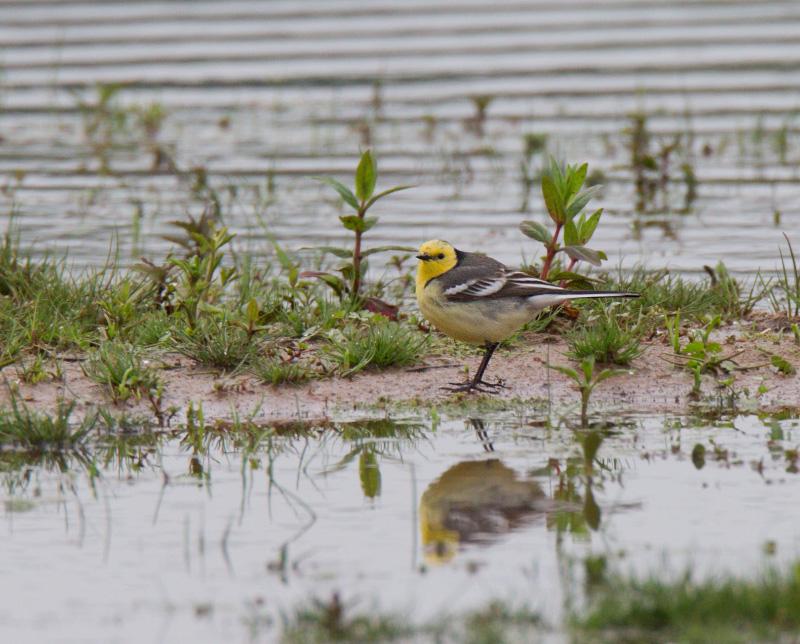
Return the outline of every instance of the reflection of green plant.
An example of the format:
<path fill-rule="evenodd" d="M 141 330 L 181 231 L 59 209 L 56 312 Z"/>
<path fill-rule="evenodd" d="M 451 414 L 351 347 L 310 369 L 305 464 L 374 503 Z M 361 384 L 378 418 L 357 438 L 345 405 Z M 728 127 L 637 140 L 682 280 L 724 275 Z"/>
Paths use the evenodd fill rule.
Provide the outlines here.
<path fill-rule="evenodd" d="M 459 641 L 471 644 L 488 644 L 515 641 L 536 641 L 540 638 L 535 636 L 536 629 L 543 625 L 542 616 L 530 609 L 519 608 L 515 609 L 508 606 L 499 601 L 492 601 L 485 608 L 477 610 L 465 616 L 462 636 L 452 640 L 447 639 L 444 641 Z M 521 632 L 528 634 L 517 639 L 513 636 Z"/>
<path fill-rule="evenodd" d="M 600 186 L 593 186 L 582 190 L 588 169 L 588 163 L 580 166 L 567 165 L 562 167 L 551 157 L 549 169 L 542 177 L 541 183 L 543 196 L 548 213 L 555 225 L 553 232 L 541 223 L 534 221 L 524 221 L 519 225 L 523 234 L 545 244 L 546 253 L 539 274 L 542 279 L 584 280 L 586 279 L 571 272 L 579 261 L 585 261 L 596 266 L 607 257 L 602 251 L 592 250 L 586 246 L 597 228 L 603 209 L 598 209 L 588 216 L 582 211 L 594 195 L 600 190 Z M 565 271 L 560 272 L 556 275 L 550 275 L 554 260 L 559 252 L 565 252 L 570 258 L 570 262 Z M 559 240 L 562 230 L 564 246 L 560 245 Z"/>
<path fill-rule="evenodd" d="M 639 111 L 630 115 L 630 125 L 625 131 L 629 139 L 628 145 L 630 153 L 630 168 L 634 175 L 634 184 L 637 197 L 636 210 L 641 213 L 656 210 L 655 202 L 657 195 L 661 195 L 661 210 L 668 210 L 668 191 L 671 180 L 672 157 L 676 153 L 681 154 L 684 159 L 680 166 L 686 188 L 684 197 L 683 212 L 688 212 L 697 196 L 697 180 L 691 160 L 691 146 L 684 143 L 682 135 L 675 135 L 671 139 L 658 141 L 658 148 L 654 151 L 651 144 L 655 138 L 648 127 L 648 115 Z"/>
<path fill-rule="evenodd" d="M 528 212 L 530 193 L 536 182 L 540 181 L 542 172 L 542 168 L 536 165 L 542 166 L 542 162 L 535 160 L 544 155 L 547 145 L 547 135 L 541 134 L 527 133 L 523 138 L 523 154 L 520 163 L 520 178 L 522 186 L 522 202 L 520 208 L 520 212 Z"/>
<path fill-rule="evenodd" d="M 556 370 L 572 379 L 579 389 L 581 396 L 581 423 L 584 428 L 588 425 L 588 404 L 592 393 L 595 387 L 602 382 L 612 377 L 629 373 L 627 370 L 617 369 L 603 369 L 595 374 L 595 361 L 593 356 L 583 360 L 579 366 L 579 371 L 568 367 L 553 365 L 546 365 L 550 368 Z"/>
<path fill-rule="evenodd" d="M 607 576 L 607 582 L 596 589 L 584 614 L 572 616 L 572 625 L 581 641 L 617 641 L 621 633 L 625 633 L 625 641 L 716 642 L 792 641 L 800 627 L 800 564 L 796 563 L 787 568 L 771 570 L 754 580 L 726 577 L 697 581 L 689 571 L 672 579 L 625 577 L 619 575 Z"/>
<path fill-rule="evenodd" d="M 413 629 L 406 621 L 395 616 L 367 613 L 351 615 L 352 611 L 340 599 L 338 594 L 334 593 L 329 601 L 315 599 L 307 606 L 297 608 L 293 616 L 285 620 L 281 640 L 287 644 L 294 643 L 300 644 L 336 642 L 382 642 L 400 639 L 413 633 Z"/>
<path fill-rule="evenodd" d="M 564 504 L 562 508 L 547 517 L 548 528 L 555 529 L 559 535 L 566 533 L 579 537 L 587 537 L 589 529 L 596 530 L 600 526 L 601 512 L 594 498 L 590 482 L 579 475 L 580 470 L 576 464 L 570 460 L 559 476 L 553 495 L 554 500 Z"/>
<path fill-rule="evenodd" d="M 144 106 L 139 106 L 133 109 L 137 124 L 143 134 L 145 144 L 152 156 L 152 170 L 157 171 L 163 167 L 174 168 L 174 165 L 163 145 L 159 141 L 159 135 L 166 117 L 166 111 L 160 103 L 151 103 Z"/>
<path fill-rule="evenodd" d="M 366 498 L 374 498 L 381 495 L 381 477 L 378 459 L 374 449 L 370 447 L 366 447 L 361 453 L 359 457 L 359 476 L 363 493 Z"/>
<path fill-rule="evenodd" d="M 54 416 L 28 408 L 12 391 L 10 409 L 0 409 L 0 448 L 4 445 L 12 445 L 26 450 L 41 451 L 69 449 L 82 445 L 96 422 L 96 415 L 87 416 L 77 426 L 69 420 L 75 408 L 75 402 L 68 403 L 63 400 L 58 401 Z"/>
<path fill-rule="evenodd" d="M 110 154 L 118 143 L 120 135 L 127 131 L 128 113 L 117 101 L 118 94 L 121 89 L 121 85 L 113 83 L 98 84 L 96 88 L 96 95 L 93 101 L 78 100 L 78 109 L 82 118 L 84 135 L 95 157 L 100 162 L 100 173 L 110 173 Z"/>
<path fill-rule="evenodd" d="M 362 236 L 378 222 L 377 217 L 367 217 L 368 210 L 378 201 L 389 194 L 412 187 L 406 185 L 396 186 L 376 194 L 374 192 L 377 179 L 377 166 L 371 152 L 367 149 L 362 155 L 355 174 L 355 193 L 338 181 L 329 177 L 316 178 L 334 188 L 346 204 L 356 213 L 339 217 L 343 227 L 354 234 L 352 251 L 334 247 L 323 247 L 319 249 L 325 253 L 332 254 L 347 261 L 339 266 L 338 270 L 342 274 L 343 280 L 329 273 L 315 272 L 308 274 L 318 277 L 335 290 L 339 298 L 347 294 L 356 301 L 361 297 L 362 283 L 367 267 L 366 257 L 376 253 L 392 250 L 413 252 L 414 249 L 401 246 L 387 246 L 377 247 L 366 250 L 362 249 Z"/>
<path fill-rule="evenodd" d="M 491 95 L 485 95 L 474 95 L 469 97 L 475 110 L 475 114 L 464 121 L 465 128 L 479 137 L 483 137 L 485 132 L 485 126 L 488 108 L 495 98 Z"/>

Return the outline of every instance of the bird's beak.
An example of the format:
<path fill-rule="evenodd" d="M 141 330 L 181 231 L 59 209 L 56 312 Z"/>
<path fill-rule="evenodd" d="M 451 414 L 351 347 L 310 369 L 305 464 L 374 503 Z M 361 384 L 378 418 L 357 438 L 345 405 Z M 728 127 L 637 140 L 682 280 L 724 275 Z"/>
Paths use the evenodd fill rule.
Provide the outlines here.
<path fill-rule="evenodd" d="M 426 254 L 421 254 L 416 256 L 420 261 L 427 261 L 432 259 L 432 257 L 430 255 Z"/>

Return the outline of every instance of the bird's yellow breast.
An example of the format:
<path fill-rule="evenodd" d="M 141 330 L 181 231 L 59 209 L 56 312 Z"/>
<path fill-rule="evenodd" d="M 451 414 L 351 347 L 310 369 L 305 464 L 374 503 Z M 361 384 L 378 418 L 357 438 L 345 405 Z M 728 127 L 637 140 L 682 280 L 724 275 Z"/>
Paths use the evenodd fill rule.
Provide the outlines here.
<path fill-rule="evenodd" d="M 425 318 L 436 328 L 454 339 L 473 344 L 482 344 L 500 342 L 508 338 L 528 321 L 534 315 L 529 308 L 520 302 L 505 300 L 494 300 L 467 302 L 448 302 L 437 279 L 422 284 L 418 274 L 416 288 L 416 294 L 420 310 Z"/>

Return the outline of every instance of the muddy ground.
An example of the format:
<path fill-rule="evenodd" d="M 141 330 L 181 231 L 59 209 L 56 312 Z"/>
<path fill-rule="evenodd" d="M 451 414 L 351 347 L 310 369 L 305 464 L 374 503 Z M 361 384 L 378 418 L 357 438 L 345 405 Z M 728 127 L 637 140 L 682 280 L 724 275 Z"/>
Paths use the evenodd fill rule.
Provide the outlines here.
<path fill-rule="evenodd" d="M 178 420 L 190 401 L 201 402 L 206 418 L 230 418 L 234 412 L 260 420 L 321 419 L 386 408 L 463 404 L 468 399 L 482 406 L 489 397 L 484 394 L 453 394 L 440 389 L 449 382 L 463 380 L 465 364 L 473 374 L 480 361 L 480 353 L 466 356 L 430 355 L 424 363 L 411 368 L 363 372 L 349 378 L 336 377 L 300 385 L 268 386 L 247 375 L 222 375 L 197 366 L 181 355 L 164 355 L 161 374 L 164 384 L 163 407 L 175 409 Z M 716 340 L 723 342 L 723 355 L 731 357 L 737 368 L 729 374 L 704 374 L 700 400 L 690 394 L 693 379 L 688 370 L 675 365 L 676 359 L 663 337 L 645 343 L 643 354 L 632 363 L 629 373 L 601 382 L 592 395 L 590 411 L 662 412 L 681 413 L 704 407 L 773 411 L 787 407 L 800 407 L 800 392 L 797 376 L 783 374 L 770 363 L 772 354 L 782 357 L 795 368 L 800 368 L 800 348 L 791 337 L 765 332 L 755 337 L 742 335 L 731 326 L 719 333 Z M 506 386 L 490 398 L 533 405 L 546 413 L 548 402 L 556 414 L 578 413 L 579 396 L 576 388 L 564 374 L 546 368 L 547 364 L 576 366 L 566 355 L 567 346 L 561 337 L 530 333 L 514 347 L 497 351 L 486 374 L 489 380 L 500 378 Z M 31 385 L 20 381 L 13 364 L 2 371 L 6 385 L 16 385 L 29 407 L 46 410 L 52 408 L 60 396 L 77 402 L 77 411 L 99 405 L 111 406 L 111 400 L 104 388 L 86 378 L 81 369 L 81 357 L 64 358 L 62 379 Z M 146 402 L 128 401 L 117 406 L 131 413 L 150 413 Z M 0 404 L 9 404 L 9 387 L 0 390 Z M 733 386 L 721 386 L 718 382 L 733 375 Z"/>

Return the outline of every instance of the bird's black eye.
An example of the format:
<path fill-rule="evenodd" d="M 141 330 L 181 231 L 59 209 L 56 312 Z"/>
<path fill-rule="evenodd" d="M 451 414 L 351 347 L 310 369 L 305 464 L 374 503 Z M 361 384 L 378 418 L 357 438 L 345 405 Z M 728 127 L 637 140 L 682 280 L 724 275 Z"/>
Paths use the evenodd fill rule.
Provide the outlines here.
<path fill-rule="evenodd" d="M 445 257 L 444 253 L 439 253 L 437 257 L 440 260 L 445 258 Z"/>

